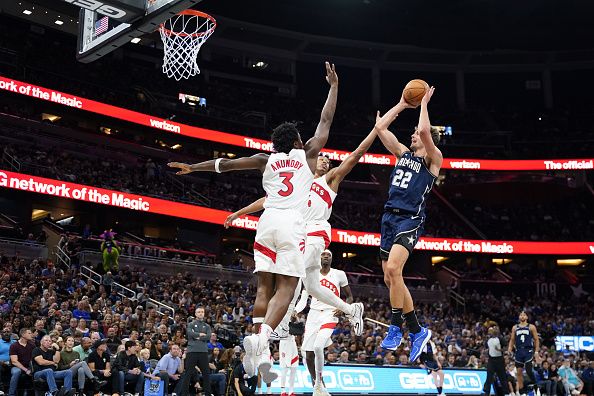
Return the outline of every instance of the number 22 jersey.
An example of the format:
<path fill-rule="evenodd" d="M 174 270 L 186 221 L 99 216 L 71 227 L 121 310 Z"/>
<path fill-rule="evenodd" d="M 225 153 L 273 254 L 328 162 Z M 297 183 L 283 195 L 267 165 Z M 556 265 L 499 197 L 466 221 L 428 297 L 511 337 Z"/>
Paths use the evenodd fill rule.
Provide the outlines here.
<path fill-rule="evenodd" d="M 398 209 L 404 214 L 424 217 L 424 211 L 428 194 L 431 190 L 437 177 L 430 172 L 425 162 L 423 157 L 416 157 L 408 150 L 398 159 L 396 165 L 391 174 L 388 200 L 385 205 L 385 210 Z"/>

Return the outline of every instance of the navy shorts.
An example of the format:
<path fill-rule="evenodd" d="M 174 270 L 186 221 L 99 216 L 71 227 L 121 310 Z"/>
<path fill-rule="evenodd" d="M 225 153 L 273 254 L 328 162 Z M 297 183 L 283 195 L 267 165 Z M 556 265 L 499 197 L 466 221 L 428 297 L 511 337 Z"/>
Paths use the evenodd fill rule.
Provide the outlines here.
<path fill-rule="evenodd" d="M 381 231 L 380 256 L 382 260 L 387 260 L 391 249 L 394 244 L 398 244 L 404 247 L 411 253 L 418 240 L 419 236 L 422 234 L 424 217 L 420 216 L 400 215 L 386 211 L 382 216 Z"/>
<path fill-rule="evenodd" d="M 533 360 L 534 355 L 534 351 L 531 349 L 519 349 L 517 350 L 516 350 L 514 358 L 516 367 L 521 367 L 521 368 L 525 367 L 526 364 L 529 363 Z"/>

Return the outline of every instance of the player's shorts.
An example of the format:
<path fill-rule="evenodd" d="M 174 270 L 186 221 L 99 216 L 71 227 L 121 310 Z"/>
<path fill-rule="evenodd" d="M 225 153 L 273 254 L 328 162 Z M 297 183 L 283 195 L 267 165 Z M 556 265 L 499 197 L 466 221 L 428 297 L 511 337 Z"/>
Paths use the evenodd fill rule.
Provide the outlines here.
<path fill-rule="evenodd" d="M 314 351 L 315 346 L 322 346 L 324 349 L 332 344 L 331 336 L 338 322 L 338 318 L 334 316 L 333 309 L 321 310 L 310 309 L 307 318 L 305 326 L 305 331 L 301 348 L 306 351 Z"/>
<path fill-rule="evenodd" d="M 526 364 L 530 363 L 533 359 L 534 355 L 534 351 L 531 349 L 519 349 L 517 350 L 516 350 L 514 358 L 515 362 L 515 366 L 521 368 L 525 367 Z"/>
<path fill-rule="evenodd" d="M 295 340 L 295 336 L 290 336 L 285 339 L 281 339 L 279 345 L 279 351 L 280 359 L 279 363 L 281 367 L 285 368 L 296 367 L 299 365 L 299 354 Z"/>
<path fill-rule="evenodd" d="M 306 228 L 307 238 L 306 236 L 305 259 L 305 269 L 312 267 L 320 269 L 321 267 L 321 261 L 320 257 L 323 251 L 329 246 L 331 239 L 331 225 L 327 222 L 318 222 L 314 223 L 307 223 Z"/>
<path fill-rule="evenodd" d="M 296 277 L 305 277 L 304 256 L 306 232 L 302 213 L 296 210 L 267 208 L 260 218 L 258 223 L 254 246 L 255 272 L 266 272 Z"/>
<path fill-rule="evenodd" d="M 411 253 L 419 238 L 423 231 L 424 216 L 401 215 L 388 210 L 382 215 L 381 229 L 380 256 L 382 260 L 387 260 L 391 249 L 394 244 L 398 244 L 404 247 Z"/>

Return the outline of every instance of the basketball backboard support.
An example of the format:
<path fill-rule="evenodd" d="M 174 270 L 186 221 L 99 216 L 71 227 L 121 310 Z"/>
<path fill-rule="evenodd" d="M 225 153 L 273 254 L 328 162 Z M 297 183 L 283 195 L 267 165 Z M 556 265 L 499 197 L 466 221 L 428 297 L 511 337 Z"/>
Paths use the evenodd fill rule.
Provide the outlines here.
<path fill-rule="evenodd" d="M 108 0 L 100 2 L 95 0 L 64 0 L 70 3 L 80 6 L 77 59 L 81 62 L 88 63 L 100 58 L 134 39 L 153 32 L 157 30 L 160 24 L 182 11 L 200 2 L 200 0 Z"/>

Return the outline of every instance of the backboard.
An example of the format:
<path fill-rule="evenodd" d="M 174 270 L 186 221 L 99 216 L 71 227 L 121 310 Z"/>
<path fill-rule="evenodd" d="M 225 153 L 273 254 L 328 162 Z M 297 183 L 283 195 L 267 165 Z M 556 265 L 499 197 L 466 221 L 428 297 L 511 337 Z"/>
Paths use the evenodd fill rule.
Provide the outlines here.
<path fill-rule="evenodd" d="M 153 32 L 158 29 L 159 25 L 176 14 L 200 2 L 200 0 L 71 0 L 63 0 L 80 7 L 78 45 L 77 59 L 84 63 L 89 63 L 109 53 L 134 39 Z"/>

